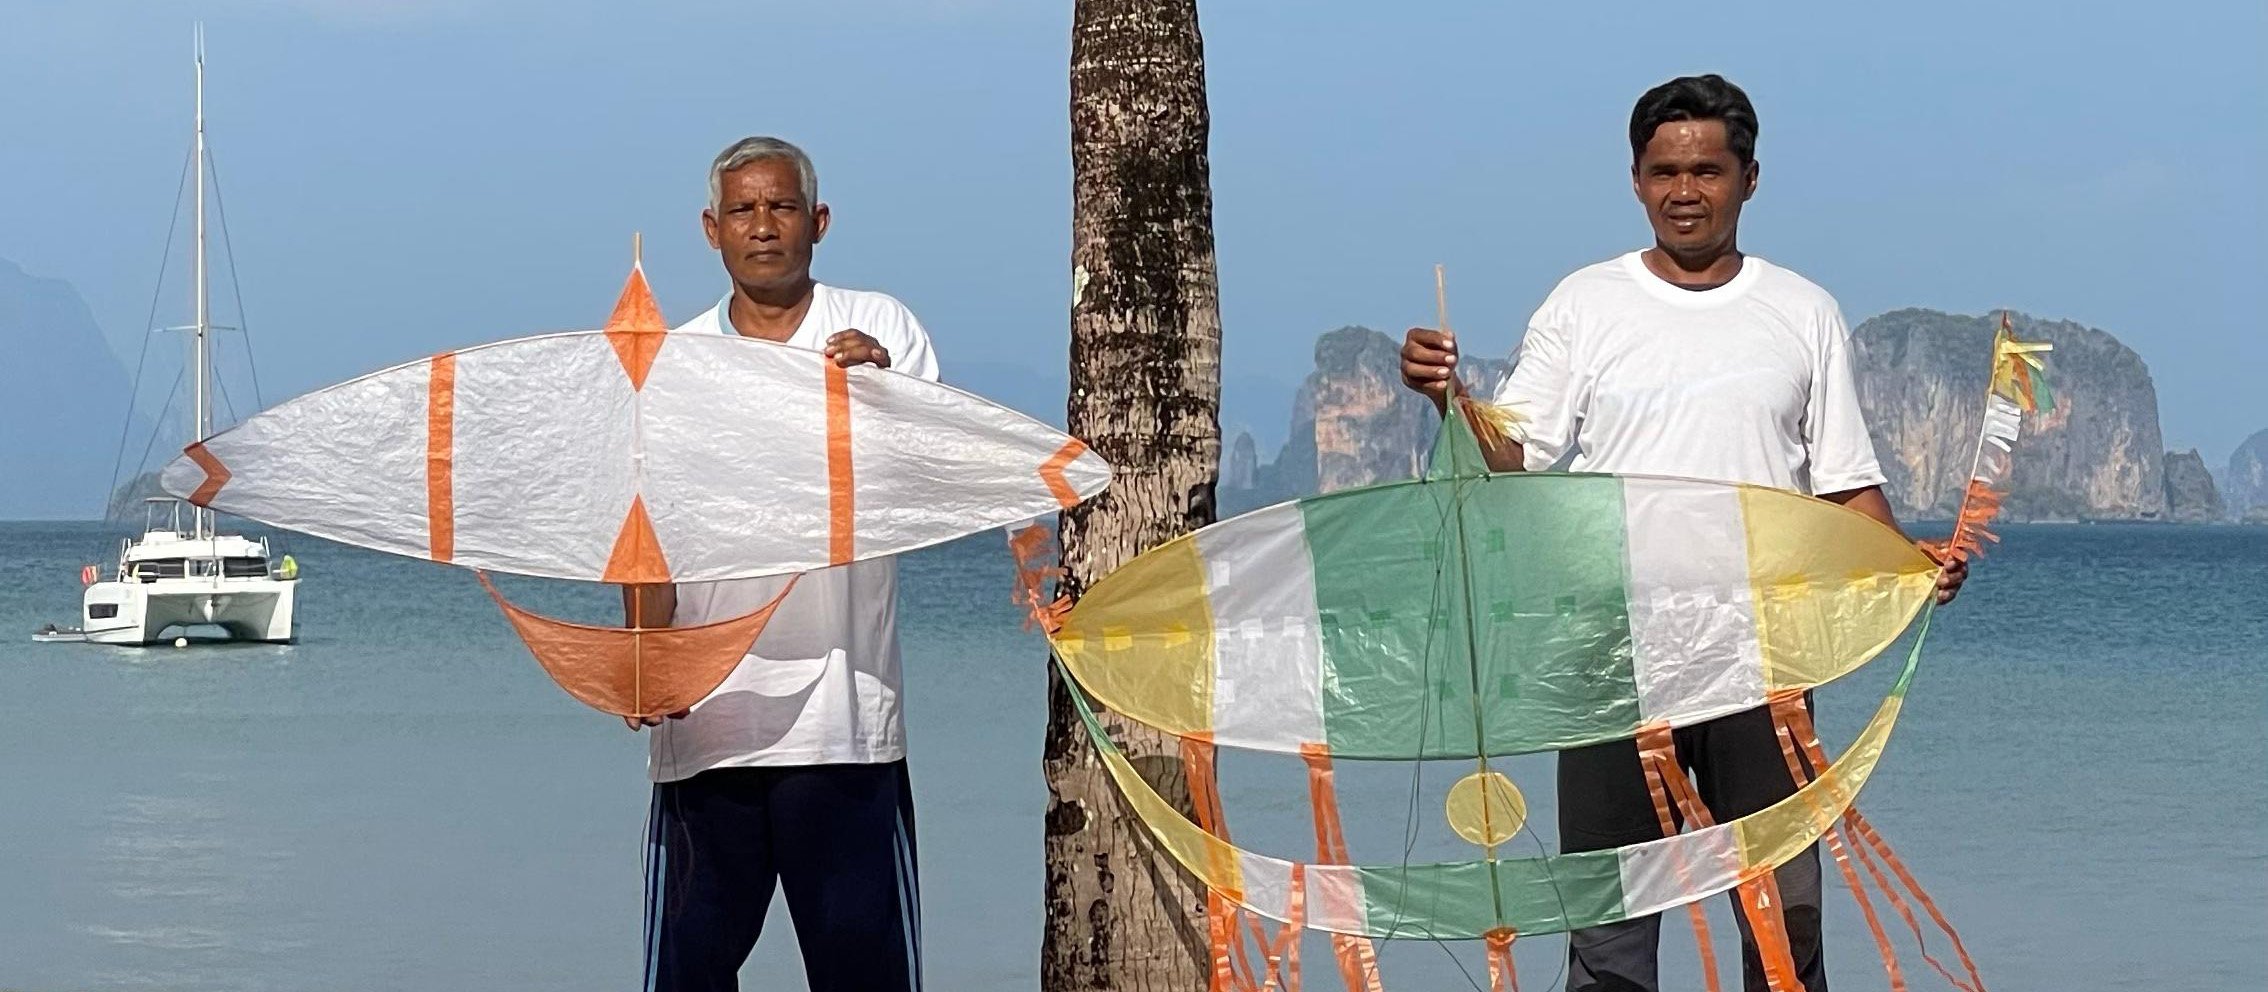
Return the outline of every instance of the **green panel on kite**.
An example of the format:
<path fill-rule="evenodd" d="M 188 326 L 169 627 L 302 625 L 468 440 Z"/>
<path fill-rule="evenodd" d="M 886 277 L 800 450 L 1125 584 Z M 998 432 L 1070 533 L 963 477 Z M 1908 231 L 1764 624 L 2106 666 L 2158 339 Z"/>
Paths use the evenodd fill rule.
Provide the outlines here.
<path fill-rule="evenodd" d="M 1489 752 L 1503 755 L 1556 749 L 1597 738 L 1601 727 L 1636 726 L 1640 721 L 1626 593 L 1627 573 L 1622 480 L 1612 477 L 1508 474 L 1452 483 L 1463 492 L 1461 519 L 1475 626 L 1482 666 L 1479 674 Z"/>
<path fill-rule="evenodd" d="M 1327 742 L 1336 757 L 1396 759 L 1469 756 L 1475 752 L 1471 666 L 1462 597 L 1443 544 L 1453 512 L 1449 487 L 1412 484 L 1359 491 L 1361 499 L 1314 498 L 1299 503 L 1313 561 L 1322 661 L 1322 704 Z"/>

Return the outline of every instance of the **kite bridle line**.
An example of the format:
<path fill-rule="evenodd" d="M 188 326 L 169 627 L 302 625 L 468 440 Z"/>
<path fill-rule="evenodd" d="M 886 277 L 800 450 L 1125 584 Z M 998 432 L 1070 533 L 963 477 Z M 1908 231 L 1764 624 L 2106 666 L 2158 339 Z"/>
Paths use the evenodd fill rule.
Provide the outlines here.
<path fill-rule="evenodd" d="M 1480 797 L 1484 859 L 1490 866 L 1490 887 L 1494 912 L 1501 927 L 1504 918 L 1501 884 L 1496 867 L 1497 855 L 1490 797 L 1491 769 L 1488 762 L 1486 724 L 1481 681 L 1479 636 L 1467 537 L 1465 491 L 1470 482 L 1461 472 L 1448 479 L 1452 510 L 1452 534 L 1456 550 L 1457 572 L 1464 601 L 1464 625 L 1467 644 L 1469 677 L 1473 694 L 1472 707 L 1478 789 Z M 1438 264 L 1434 267 L 1438 329 L 1445 334 L 1451 333 L 1446 302 L 1444 266 Z M 1453 368 L 1444 395 L 1452 405 L 1458 398 L 1458 379 Z M 1450 422 L 1445 419 L 1443 429 L 1451 429 Z"/>
<path fill-rule="evenodd" d="M 1500 927 L 1484 937 L 1491 988 L 1518 987 L 1511 949 L 1518 933 L 1505 924 L 1493 799 L 1496 777 L 1490 765 L 1481 666 L 1482 652 L 1466 522 L 1468 489 L 1487 477 L 1486 452 L 1479 449 L 1480 432 L 1473 418 L 1482 415 L 1478 402 L 1464 390 L 1460 374 L 1453 367 L 1445 384 L 1442 430 L 1470 430 L 1483 461 L 1481 475 L 1476 479 L 1455 466 L 1444 480 L 1449 485 L 1450 505 L 1444 529 L 1451 530 L 1463 600 L 1468 669 L 1472 696 L 1476 784 L 1480 806 L 1483 859 L 1488 865 L 1492 909 Z M 1445 266 L 1434 265 L 1437 330 L 1453 336 L 1446 300 Z M 1554 868 L 1546 871 L 1563 918 L 1566 914 L 1566 899 Z M 1539 835 L 1527 830 L 1540 855 L 1548 853 Z M 1567 966 L 1564 958 L 1552 984 L 1556 984 Z M 1403 853 L 1405 870 L 1412 849 L 1406 846 Z M 1421 760 L 1412 775 L 1422 775 Z M 1447 950 L 1445 942 L 1434 937 L 1434 942 Z"/>

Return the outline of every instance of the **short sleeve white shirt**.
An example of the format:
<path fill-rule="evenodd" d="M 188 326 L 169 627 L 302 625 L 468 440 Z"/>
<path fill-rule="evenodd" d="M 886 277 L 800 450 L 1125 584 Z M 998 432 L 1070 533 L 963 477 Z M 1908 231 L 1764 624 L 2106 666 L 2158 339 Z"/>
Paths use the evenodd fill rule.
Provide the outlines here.
<path fill-rule="evenodd" d="M 1637 251 L 1578 270 L 1560 283 L 1535 313 L 1495 402 L 1514 412 L 1527 468 L 1660 475 L 1758 484 L 1813 494 L 1841 492 L 1884 482 L 1860 409 L 1850 362 L 1849 334 L 1836 301 L 1818 285 L 1751 254 L 1738 274 L 1722 286 L 1699 291 L 1680 288 L 1651 273 Z"/>
<path fill-rule="evenodd" d="M 888 762 L 905 757 L 899 646 L 896 627 L 896 564 L 887 557 L 803 574 L 748 654 L 719 687 L 682 718 L 655 727 L 649 747 L 649 774 L 654 781 L 675 781 L 718 767 Z M 852 329 L 863 331 L 889 351 L 893 369 L 935 381 L 939 370 L 926 332 L 905 305 L 885 294 L 818 285 L 808 312 L 786 344 L 819 351 L 833 334 Z M 690 626 L 741 616 L 769 602 L 787 585 L 787 577 L 679 584 L 673 625 Z M 673 333 L 736 333 L 728 318 L 729 295 L 714 308 L 674 329 Z"/>

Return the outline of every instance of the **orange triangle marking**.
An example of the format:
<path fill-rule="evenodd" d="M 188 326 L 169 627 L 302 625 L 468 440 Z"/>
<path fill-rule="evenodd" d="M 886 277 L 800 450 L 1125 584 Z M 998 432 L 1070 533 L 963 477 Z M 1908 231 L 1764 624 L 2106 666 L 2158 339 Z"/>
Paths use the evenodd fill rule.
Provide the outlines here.
<path fill-rule="evenodd" d="M 666 336 L 667 327 L 640 266 L 635 265 L 605 327 L 605 332 L 634 388 L 641 389 L 654 360 Z"/>
<path fill-rule="evenodd" d="M 185 455 L 206 472 L 206 479 L 189 495 L 189 500 L 197 506 L 209 506 L 211 501 L 231 478 L 231 474 L 222 462 L 201 442 L 194 442 L 185 449 Z"/>
<path fill-rule="evenodd" d="M 604 582 L 622 584 L 640 584 L 665 583 L 670 581 L 669 569 L 641 496 L 634 498 L 611 552 L 603 577 Z"/>
<path fill-rule="evenodd" d="M 1039 468 L 1038 473 L 1060 505 L 1067 510 L 1082 501 L 1080 495 L 1067 479 L 1064 470 L 1087 451 L 1086 445 L 1076 438 L 1071 438 Z"/>

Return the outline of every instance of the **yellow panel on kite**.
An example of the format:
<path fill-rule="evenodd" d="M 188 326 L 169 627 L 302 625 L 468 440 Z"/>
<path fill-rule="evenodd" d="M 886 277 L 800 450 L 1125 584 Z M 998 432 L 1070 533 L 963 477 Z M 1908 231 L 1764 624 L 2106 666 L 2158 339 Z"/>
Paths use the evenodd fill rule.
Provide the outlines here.
<path fill-rule="evenodd" d="M 1111 574 L 1106 581 L 1115 593 L 1110 611 L 1071 611 L 1052 639 L 1058 655 L 1090 690 L 1158 729 L 1186 737 L 1210 732 L 1215 679 L 1215 641 L 1202 564 L 1194 541 L 1180 540 L 1138 557 Z"/>
<path fill-rule="evenodd" d="M 1743 488 L 1741 503 L 1750 524 L 1747 529 L 1750 573 L 1766 689 L 1808 687 L 1832 681 L 1893 643 L 1935 591 L 1937 566 L 1909 540 L 1890 528 L 1861 514 L 1803 512 L 1803 505 L 1769 489 Z"/>

